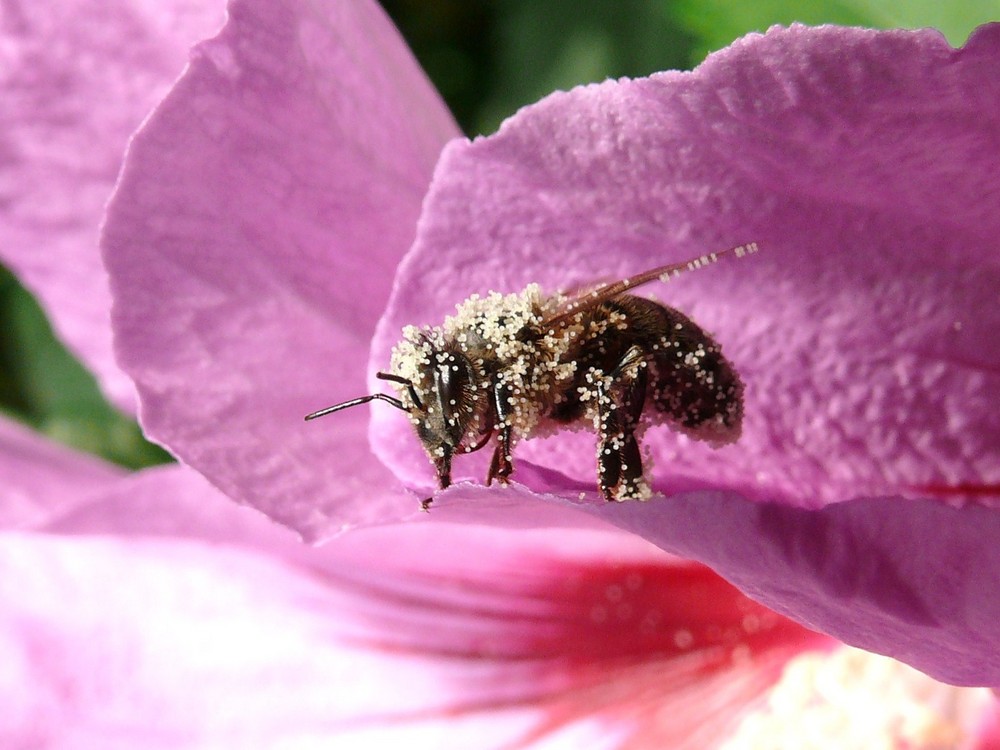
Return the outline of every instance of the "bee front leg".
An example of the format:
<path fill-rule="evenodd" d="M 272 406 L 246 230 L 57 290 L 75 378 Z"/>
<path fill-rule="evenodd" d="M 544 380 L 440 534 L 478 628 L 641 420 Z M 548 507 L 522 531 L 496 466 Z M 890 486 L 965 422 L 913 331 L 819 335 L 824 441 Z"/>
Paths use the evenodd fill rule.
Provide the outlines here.
<path fill-rule="evenodd" d="M 643 497 L 648 491 L 644 486 L 641 455 L 635 432 L 640 422 L 646 395 L 648 376 L 642 351 L 633 346 L 611 374 L 606 382 L 598 387 L 598 479 L 601 492 L 608 501 Z"/>
<path fill-rule="evenodd" d="M 507 484 L 508 478 L 513 472 L 511 452 L 511 423 L 513 391 L 508 383 L 498 380 L 493 383 L 492 390 L 493 402 L 497 423 L 497 444 L 492 457 L 486 481 L 488 487 L 495 477 L 502 484 Z"/>

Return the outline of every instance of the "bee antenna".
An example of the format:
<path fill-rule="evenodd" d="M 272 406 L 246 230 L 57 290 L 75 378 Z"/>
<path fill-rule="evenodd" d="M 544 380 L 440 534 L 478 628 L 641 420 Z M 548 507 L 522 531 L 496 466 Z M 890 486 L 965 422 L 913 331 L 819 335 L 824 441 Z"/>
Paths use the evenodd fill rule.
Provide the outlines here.
<path fill-rule="evenodd" d="M 376 372 L 376 378 L 387 381 L 394 382 L 405 385 L 413 402 L 418 409 L 423 409 L 422 403 L 418 396 L 416 391 L 411 381 L 400 376 L 389 373 L 381 372 Z"/>
<path fill-rule="evenodd" d="M 334 405 L 309 414 L 304 419 L 308 421 L 348 408 L 375 400 L 382 400 L 403 411 L 408 411 L 401 401 L 391 396 L 380 393 L 357 398 Z"/>

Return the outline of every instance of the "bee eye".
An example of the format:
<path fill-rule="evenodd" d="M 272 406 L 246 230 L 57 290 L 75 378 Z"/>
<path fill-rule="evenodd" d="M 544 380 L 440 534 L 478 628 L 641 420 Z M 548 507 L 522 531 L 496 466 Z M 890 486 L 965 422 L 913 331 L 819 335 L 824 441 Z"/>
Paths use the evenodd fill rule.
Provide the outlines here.
<path fill-rule="evenodd" d="M 437 372 L 436 382 L 438 398 L 442 407 L 442 412 L 445 417 L 449 419 L 453 416 L 454 409 L 452 408 L 461 392 L 461 386 L 459 374 L 454 371 L 449 365 L 440 365 Z"/>
<path fill-rule="evenodd" d="M 468 393 L 471 382 L 471 367 L 467 359 L 462 354 L 454 354 L 437 366 L 434 375 L 435 393 L 448 431 L 457 444 L 463 434 L 466 420 L 463 410 L 468 397 Z"/>

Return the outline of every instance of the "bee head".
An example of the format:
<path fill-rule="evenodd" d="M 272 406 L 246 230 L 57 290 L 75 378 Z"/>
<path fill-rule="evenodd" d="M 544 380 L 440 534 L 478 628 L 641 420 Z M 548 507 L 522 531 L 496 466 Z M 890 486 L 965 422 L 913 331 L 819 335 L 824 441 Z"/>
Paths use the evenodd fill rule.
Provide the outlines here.
<path fill-rule="evenodd" d="M 396 384 L 399 398 L 379 393 L 346 401 L 308 415 L 308 420 L 374 400 L 382 400 L 406 412 L 426 452 L 434 464 L 440 488 L 448 487 L 451 482 L 451 461 L 455 452 L 472 452 L 484 446 L 492 433 L 488 420 L 488 399 L 479 399 L 487 393 L 477 386 L 476 373 L 470 360 L 459 344 L 431 336 L 425 331 L 411 329 L 393 352 L 392 373 L 378 372 L 375 377 Z"/>
<path fill-rule="evenodd" d="M 434 350 L 430 356 L 425 358 L 414 379 L 405 381 L 401 400 L 405 405 L 420 440 L 435 466 L 440 486 L 444 488 L 450 484 L 451 460 L 453 455 L 461 449 L 477 421 L 476 386 L 472 366 L 467 356 L 456 349 Z"/>

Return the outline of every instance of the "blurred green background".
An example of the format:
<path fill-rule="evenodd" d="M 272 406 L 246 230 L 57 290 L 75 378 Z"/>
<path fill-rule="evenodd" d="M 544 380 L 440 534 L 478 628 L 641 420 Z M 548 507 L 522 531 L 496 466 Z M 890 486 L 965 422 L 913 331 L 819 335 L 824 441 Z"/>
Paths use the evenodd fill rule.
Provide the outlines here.
<path fill-rule="evenodd" d="M 468 135 L 493 132 L 504 117 L 552 91 L 611 77 L 643 76 L 659 70 L 693 68 L 710 52 L 749 32 L 797 21 L 813 25 L 827 23 L 883 28 L 937 27 L 954 46 L 960 46 L 975 26 L 1000 17 L 1000 0 L 758 0 L 749 3 L 738 0 L 382 0 L 381 4 L 391 16 Z"/>
<path fill-rule="evenodd" d="M 381 0 L 384 5 L 468 136 L 493 132 L 505 116 L 552 91 L 611 77 L 641 76 L 664 69 L 691 69 L 709 53 L 746 33 L 796 21 L 812 24 L 832 23 L 883 28 L 936 26 L 954 46 L 960 46 L 975 26 L 1000 17 L 1000 0 L 902 0 L 894 3 L 881 0 L 759 0 L 753 4 L 733 0 Z M 164 451 L 144 441 L 135 423 L 106 404 L 92 376 L 54 338 L 43 312 L 12 275 L 0 268 L 0 411 L 60 441 L 133 469 L 171 460 Z"/>

